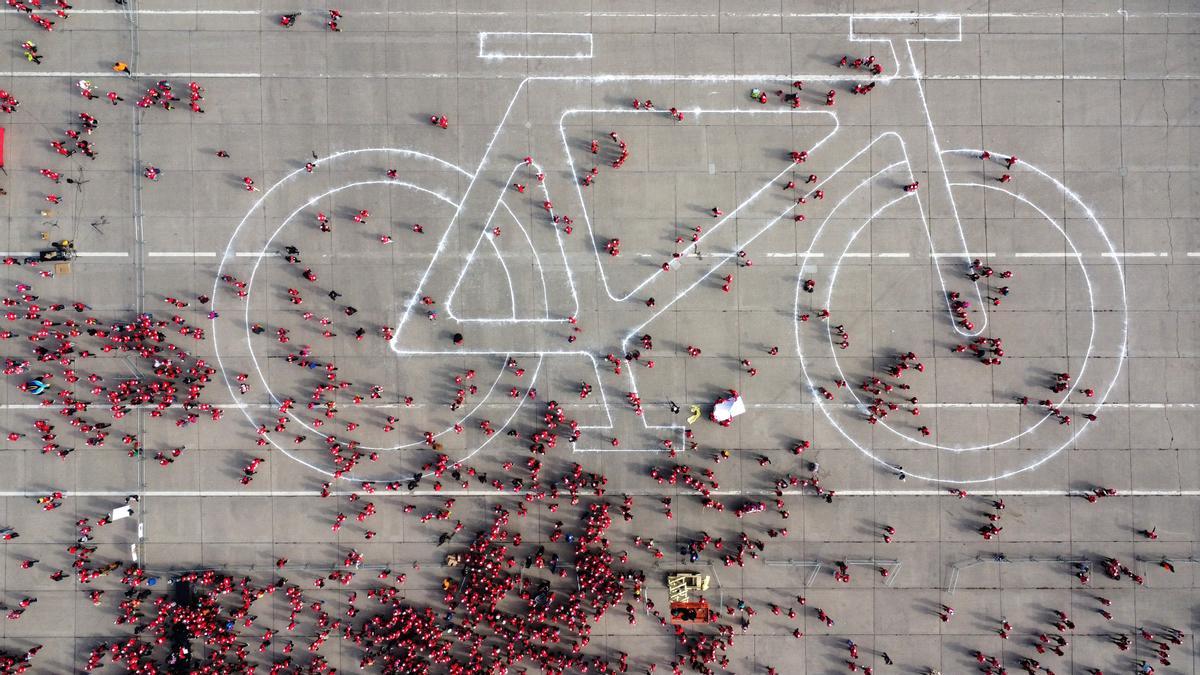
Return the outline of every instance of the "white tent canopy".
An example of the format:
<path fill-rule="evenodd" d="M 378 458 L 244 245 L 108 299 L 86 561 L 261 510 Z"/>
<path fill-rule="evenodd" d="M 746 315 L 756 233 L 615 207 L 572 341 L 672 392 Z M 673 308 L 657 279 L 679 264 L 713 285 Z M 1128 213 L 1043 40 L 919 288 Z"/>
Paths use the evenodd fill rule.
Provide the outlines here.
<path fill-rule="evenodd" d="M 713 415 L 716 421 L 723 422 L 746 412 L 746 408 L 742 398 L 739 396 L 733 398 L 727 399 L 715 405 Z"/>

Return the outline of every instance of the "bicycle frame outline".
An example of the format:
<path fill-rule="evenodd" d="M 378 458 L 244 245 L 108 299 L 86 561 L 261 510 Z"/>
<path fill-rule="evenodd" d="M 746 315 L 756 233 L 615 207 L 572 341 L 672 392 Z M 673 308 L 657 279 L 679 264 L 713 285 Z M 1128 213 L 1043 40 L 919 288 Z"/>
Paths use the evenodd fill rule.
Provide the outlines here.
<path fill-rule="evenodd" d="M 851 17 L 851 34 L 850 38 L 852 42 L 878 42 L 886 44 L 893 57 L 896 68 L 895 74 L 869 79 L 850 77 L 843 75 L 819 75 L 771 76 L 755 75 L 733 76 L 669 76 L 665 75 L 631 76 L 609 75 L 574 77 L 576 76 L 551 76 L 529 77 L 522 81 L 513 96 L 481 160 L 479 168 L 472 174 L 440 160 L 438 161 L 453 167 L 465 175 L 470 176 L 470 183 L 464 192 L 461 200 L 455 206 L 455 213 L 438 243 L 434 257 L 430 262 L 425 274 L 405 306 L 396 328 L 396 334 L 389 345 L 394 353 L 399 356 L 414 355 L 467 355 L 471 354 L 500 355 L 535 355 L 539 357 L 537 365 L 533 372 L 528 386 L 532 387 L 536 380 L 541 367 L 543 358 L 548 355 L 583 356 L 591 362 L 593 369 L 599 378 L 599 364 L 595 354 L 586 350 L 543 350 L 524 352 L 518 349 L 504 352 L 490 351 L 452 350 L 426 350 L 402 348 L 399 344 L 403 334 L 403 328 L 416 304 L 418 298 L 422 295 L 429 273 L 437 263 L 438 258 L 446 252 L 446 244 L 448 240 L 463 213 L 463 208 L 471 191 L 475 187 L 475 182 L 482 173 L 489 160 L 492 149 L 501 133 L 505 130 L 509 117 L 514 105 L 522 96 L 522 92 L 527 89 L 530 83 L 542 80 L 549 81 L 571 80 L 585 82 L 635 82 L 642 81 L 649 82 L 686 81 L 701 82 L 705 81 L 724 82 L 758 82 L 774 80 L 780 80 L 801 79 L 812 82 L 838 82 L 871 81 L 883 83 L 890 83 L 897 80 L 913 79 L 916 83 L 921 101 L 925 103 L 925 96 L 920 73 L 916 66 L 916 61 L 912 51 L 911 42 L 933 42 L 956 41 L 947 39 L 906 39 L 907 64 L 910 70 L 909 74 L 904 74 L 900 67 L 903 62 L 898 57 L 893 38 L 860 38 L 854 32 L 854 21 L 855 17 Z M 937 173 L 941 173 L 941 178 L 938 182 L 942 183 L 950 198 L 949 201 L 952 207 L 955 203 L 952 192 L 954 186 L 951 182 L 944 160 L 944 152 L 938 142 L 932 117 L 926 105 L 925 112 L 925 117 L 932 142 L 934 143 L 938 160 Z M 731 256 L 726 256 L 711 267 L 710 271 L 700 276 L 696 282 L 664 304 L 662 308 L 629 332 L 624 341 L 622 347 L 648 323 L 684 296 L 693 288 L 704 280 L 710 277 L 713 271 L 722 264 L 726 263 Z M 503 323 L 507 322 L 524 324 L 533 322 L 566 323 L 568 318 L 556 319 L 549 317 L 549 302 L 546 302 L 546 316 L 540 319 L 515 319 L 515 297 L 513 297 L 514 309 L 514 318 L 507 320 L 487 319 L 477 320 L 492 323 Z M 944 15 L 930 15 L 914 17 L 910 16 L 876 15 L 863 17 L 868 20 L 879 18 L 884 19 L 896 19 L 901 18 L 905 20 L 915 19 L 922 20 L 957 20 L 961 36 L 961 19 Z M 889 136 L 895 136 L 903 146 L 903 138 L 893 132 L 886 132 L 874 139 L 865 147 L 839 168 L 819 183 L 818 187 L 838 174 L 848 163 L 868 150 L 878 141 Z M 614 111 L 608 110 L 566 110 L 560 118 L 560 131 L 568 160 L 573 165 L 566 138 L 564 121 L 568 115 L 579 112 L 632 112 L 627 110 Z M 718 226 L 706 232 L 704 236 L 708 236 L 719 229 L 719 225 L 734 217 L 738 210 L 754 199 L 758 194 L 774 183 L 778 176 L 762 187 L 731 212 L 722 218 Z M 506 195 L 502 191 L 494 204 L 488 218 L 489 222 L 482 227 L 482 233 L 472 252 L 472 257 L 484 238 L 490 237 L 487 233 L 490 222 L 495 216 Z M 610 385 L 604 385 L 602 381 L 599 390 L 604 409 L 609 421 L 608 426 L 603 425 L 591 426 L 580 426 L 586 429 L 603 429 L 612 428 L 613 423 L 608 401 L 605 392 Z M 676 424 L 668 425 L 648 425 L 644 417 L 642 421 L 647 429 L 658 429 L 669 430 L 679 433 L 681 439 L 685 426 Z M 954 219 L 961 240 L 963 244 L 963 254 L 964 260 L 968 256 L 965 235 L 957 211 L 958 207 L 954 206 Z M 789 208 L 767 224 L 756 235 L 745 242 L 741 242 L 741 246 L 747 246 L 759 235 L 767 231 L 792 209 Z M 511 414 L 504 422 L 505 427 L 509 423 L 527 400 L 529 393 L 527 389 L 522 396 L 516 401 Z M 920 205 L 920 198 L 914 193 L 910 193 L 889 202 L 889 206 L 911 195 L 918 200 L 918 208 L 925 226 L 927 234 L 929 234 L 928 224 L 925 220 L 925 209 Z M 764 111 L 742 110 L 707 111 L 699 110 L 692 110 L 693 114 L 702 115 L 706 113 L 751 113 Z M 781 113 L 802 114 L 831 114 L 836 124 L 836 114 L 825 111 L 798 110 L 796 111 L 781 111 Z M 496 382 L 492 383 L 487 395 L 482 398 L 477 406 L 462 419 L 469 417 L 472 412 L 489 399 L 499 380 L 499 373 Z M 969 333 L 958 329 L 957 325 L 952 323 L 960 334 L 967 335 L 979 334 L 986 329 L 986 318 L 976 330 Z M 490 436 L 461 459 L 465 460 L 486 446 L 492 440 Z M 604 279 L 604 266 L 599 264 L 600 258 L 598 249 L 593 244 L 592 253 L 597 260 L 597 269 Z M 631 368 L 627 375 L 630 386 L 630 391 L 637 392 L 636 379 Z M 589 235 L 592 236 L 590 214 L 585 207 L 583 214 Z M 628 298 L 628 294 L 622 298 L 614 297 L 605 279 L 605 288 L 610 300 L 617 301 Z M 454 286 L 455 290 L 467 271 L 468 264 L 464 264 Z M 836 134 L 838 127 L 833 130 L 814 147 L 810 151 L 814 150 L 826 140 Z M 662 448 L 643 448 L 641 449 L 622 449 L 626 451 L 662 451 Z M 505 208 L 514 221 L 520 225 L 520 221 L 505 203 Z M 572 295 L 578 312 L 578 298 L 572 281 Z M 661 272 L 657 272 L 638 285 L 639 289 Z M 319 163 L 331 160 L 345 153 L 337 153 L 328 158 L 322 159 Z M 408 444 L 397 446 L 393 449 L 416 446 L 420 444 L 415 442 Z M 936 265 L 943 288 L 945 288 L 945 283 L 941 273 L 940 265 Z M 977 306 L 986 317 L 985 303 L 979 302 Z M 907 159 L 907 152 L 906 158 L 902 163 L 908 167 L 910 179 L 912 168 Z M 937 252 L 930 233 L 930 247 L 932 254 Z M 559 246 L 561 251 L 562 245 L 561 234 L 555 228 Z M 266 198 L 268 194 L 264 194 L 255 205 L 255 210 Z M 581 187 L 576 181 L 576 189 L 582 203 Z M 794 168 L 790 166 L 780 172 L 779 177 L 790 171 Z M 521 226 L 522 235 L 528 240 L 529 236 L 527 231 Z M 298 174 L 298 170 L 283 179 L 281 183 Z M 544 184 L 540 186 L 545 192 L 547 200 L 549 196 L 548 190 Z M 459 321 L 465 322 L 478 321 L 473 319 L 460 319 L 452 317 Z M 896 168 L 899 163 L 888 166 L 884 171 Z M 233 238 L 229 250 L 225 251 L 227 256 L 231 254 Z M 497 250 L 498 257 L 502 262 L 504 256 Z M 588 448 L 575 448 L 576 451 L 588 451 Z M 877 173 L 869 179 L 865 183 L 879 175 L 882 171 Z M 567 274 L 570 275 L 570 265 L 566 265 Z M 976 293 L 981 299 L 981 295 L 976 284 Z M 537 247 L 530 246 L 532 250 L 537 254 Z M 513 173 L 521 167 L 519 165 L 513 168 Z M 308 205 L 313 204 L 318 198 L 309 201 Z M 249 336 L 249 323 L 247 323 L 247 339 Z M 543 293 L 546 288 L 543 274 Z M 847 436 L 848 440 L 857 445 L 854 441 Z M 396 181 L 386 181 L 393 185 Z M 612 451 L 605 447 L 602 451 Z M 412 153 L 419 156 L 425 153 Z M 448 429 L 437 434 L 447 433 Z M 437 159 L 431 156 L 425 156 L 431 159 Z M 1111 389 L 1111 383 L 1105 393 Z M 941 446 L 933 446 L 944 450 Z M 1039 170 L 1044 176 L 1050 177 Z M 513 290 L 510 282 L 510 292 Z M 447 299 L 447 305 L 451 304 Z M 869 451 L 863 450 L 869 455 Z M 539 261 L 539 271 L 541 266 Z"/>

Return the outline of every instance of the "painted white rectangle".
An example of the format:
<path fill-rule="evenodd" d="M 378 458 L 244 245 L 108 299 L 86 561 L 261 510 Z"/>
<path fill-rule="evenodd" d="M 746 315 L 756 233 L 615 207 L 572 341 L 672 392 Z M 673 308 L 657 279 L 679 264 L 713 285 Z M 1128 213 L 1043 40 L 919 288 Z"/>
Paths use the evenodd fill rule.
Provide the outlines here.
<path fill-rule="evenodd" d="M 1101 256 L 1106 257 L 1141 258 L 1144 257 L 1166 257 L 1168 253 L 1144 252 L 1105 252 Z"/>
<path fill-rule="evenodd" d="M 114 251 L 106 252 L 100 251 L 98 252 L 78 252 L 75 254 L 79 257 L 129 257 L 129 252 L 112 252 Z"/>
<path fill-rule="evenodd" d="M 592 33 L 518 32 L 479 32 L 479 57 L 487 59 L 592 59 L 594 45 Z"/>
<path fill-rule="evenodd" d="M 114 522 L 132 516 L 132 509 L 129 505 L 124 505 L 111 510 L 109 516 L 109 520 Z"/>
<path fill-rule="evenodd" d="M 879 253 L 877 257 L 882 258 L 909 258 L 911 254 L 904 252 L 885 252 L 883 253 Z"/>
<path fill-rule="evenodd" d="M 848 258 L 868 258 L 872 255 L 870 253 L 848 252 L 843 255 L 843 257 Z"/>
<path fill-rule="evenodd" d="M 1067 257 L 1068 254 L 1064 252 L 1017 252 L 1012 255 L 1018 258 L 1060 258 Z"/>

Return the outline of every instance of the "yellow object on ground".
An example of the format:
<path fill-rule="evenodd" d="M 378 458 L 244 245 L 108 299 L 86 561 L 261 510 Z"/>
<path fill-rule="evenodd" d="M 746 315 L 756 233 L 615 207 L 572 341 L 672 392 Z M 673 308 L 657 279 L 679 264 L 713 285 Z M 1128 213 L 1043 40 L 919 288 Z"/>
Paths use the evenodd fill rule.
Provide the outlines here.
<path fill-rule="evenodd" d="M 667 579 L 668 596 L 671 602 L 687 602 L 690 591 L 704 592 L 709 589 L 710 576 L 697 573 L 679 573 L 670 575 Z"/>

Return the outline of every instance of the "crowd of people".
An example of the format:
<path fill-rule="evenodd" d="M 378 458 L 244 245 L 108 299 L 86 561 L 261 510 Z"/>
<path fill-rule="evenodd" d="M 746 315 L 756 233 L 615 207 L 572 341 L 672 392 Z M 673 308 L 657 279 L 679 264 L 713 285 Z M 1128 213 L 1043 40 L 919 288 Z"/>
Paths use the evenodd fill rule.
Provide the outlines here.
<path fill-rule="evenodd" d="M 718 475 L 730 452 L 666 446 L 670 460 L 651 466 L 640 479 L 675 491 L 645 507 L 563 451 L 561 441 L 578 439 L 579 425 L 557 402 L 536 400 L 540 423 L 529 428 L 496 429 L 488 419 L 475 420 L 485 438 L 503 430 L 512 440 L 498 475 L 450 456 L 432 432 L 423 432 L 424 454 L 410 480 L 379 484 L 351 477 L 364 462 L 382 461 L 355 436 L 370 428 L 395 432 L 398 417 L 343 414 L 366 401 L 385 400 L 384 387 L 344 380 L 335 359 L 295 340 L 334 339 L 345 325 L 344 339 L 391 339 L 390 326 L 360 322 L 358 309 L 303 263 L 300 247 L 288 245 L 284 256 L 296 281 L 283 295 L 313 330 L 303 333 L 264 321 L 247 327 L 259 340 L 276 342 L 306 390 L 277 398 L 273 418 L 249 435 L 259 449 L 239 471 L 239 484 L 250 487 L 275 446 L 302 446 L 310 440 L 298 420 L 311 414 L 307 427 L 338 429 L 318 439 L 333 470 L 318 499 L 346 496 L 355 511 L 337 513 L 330 527 L 357 526 L 365 540 L 375 539 L 376 491 L 414 492 L 421 484 L 475 490 L 489 498 L 488 522 L 477 529 L 459 518 L 455 498 L 407 501 L 395 514 L 434 530 L 452 560 L 438 604 L 415 601 L 405 593 L 407 576 L 379 560 L 379 572 L 368 575 L 366 557 L 352 548 L 326 572 L 298 582 L 282 557 L 270 579 L 216 569 L 171 573 L 168 585 L 135 561 L 98 559 L 97 529 L 113 525 L 109 513 L 79 518 L 62 550 L 19 559 L 22 572 L 72 584 L 95 605 L 112 608 L 116 635 L 89 646 L 84 671 L 116 666 L 132 673 L 335 673 L 338 668 L 321 651 L 332 638 L 350 647 L 360 668 L 394 674 L 543 673 L 712 673 L 733 668 L 729 652 L 750 630 L 761 608 L 786 623 L 782 639 L 804 639 L 806 621 L 833 629 L 835 618 L 802 596 L 762 608 L 733 597 L 703 626 L 676 625 L 656 606 L 648 571 L 664 558 L 742 568 L 763 556 L 770 541 L 789 537 L 790 500 L 798 487 L 831 504 L 835 494 L 812 461 L 776 471 L 764 455 L 757 465 L 775 491 L 769 500 L 722 497 Z M 248 373 L 223 373 L 195 352 L 208 331 L 185 317 L 188 313 L 223 322 L 205 293 L 188 300 L 166 295 L 159 309 L 115 319 L 94 311 L 85 299 L 60 299 L 49 267 L 9 256 L 4 261 L 9 277 L 19 279 L 4 298 L 4 373 L 41 406 L 31 420 L 15 414 L 17 426 L 5 432 L 11 448 L 38 448 L 47 461 L 69 461 L 74 453 L 117 445 L 134 461 L 155 461 L 164 471 L 185 458 L 184 445 L 149 447 L 135 420 L 160 420 L 180 429 L 227 422 L 208 385 L 227 375 L 245 395 L 253 385 Z M 863 422 L 874 424 L 898 410 L 919 416 L 919 402 L 902 378 L 925 371 L 919 355 L 907 350 L 856 386 L 872 398 Z M 685 500 L 728 519 L 729 536 L 682 535 L 674 547 L 626 532 L 634 519 L 666 518 Z M 618 641 L 600 649 L 590 644 L 595 625 L 615 610 L 635 625 L 640 614 L 674 643 L 672 653 L 631 657 Z M 1048 654 L 1063 658 L 1074 623 L 1057 610 L 1048 629 L 1034 627 L 1020 654 L 1003 657 L 1028 673 L 1055 673 Z M 81 111 L 78 126 L 50 143 L 60 165 L 38 168 L 39 175 L 58 185 L 78 152 L 94 160 L 99 155 L 90 138 L 101 126 L 93 112 Z M 1012 275 L 976 260 L 962 278 L 984 283 L 993 306 L 1009 295 Z M 1170 665 L 1170 648 L 1183 644 L 1184 632 L 1167 626 L 1138 632 L 1157 664 Z M 171 110 L 179 99 L 171 82 L 162 80 L 133 95 L 137 108 Z M 38 672 L 39 644 L 0 652 L 0 673 Z M 869 674 L 895 664 L 888 652 L 874 649 L 872 664 L 853 641 L 846 642 L 845 668 Z M 990 366 L 999 366 L 1005 351 L 1000 337 L 986 337 L 953 348 Z M 451 410 L 478 394 L 473 369 L 453 376 Z M 1000 536 L 1004 500 L 992 500 L 979 532 L 985 540 Z M 71 498 L 70 490 L 52 489 L 34 498 L 41 511 L 55 511 Z M 280 627 L 260 618 L 265 603 L 280 599 L 289 607 L 288 622 Z M 126 99 L 114 90 L 100 97 L 91 81 L 77 83 L 82 99 L 118 105 Z M 885 66 L 870 56 L 844 58 L 836 65 L 879 75 Z M 248 281 L 226 273 L 220 291 L 245 302 L 249 295 Z M 1106 575 L 1141 585 L 1143 577 L 1115 559 L 1106 559 Z M 30 594 L 6 609 L 8 621 L 26 620 L 38 599 Z M 55 24 L 36 13 L 42 2 L 7 1 L 47 31 Z M 982 673 L 1006 673 L 1003 658 L 974 650 Z M 962 328 L 972 329 L 970 303 L 953 294 L 950 303 Z M 781 105 L 802 106 L 803 82 L 775 92 Z M 347 593 L 337 607 L 304 591 L 340 587 Z M 612 131 L 615 170 L 631 155 L 627 143 Z M 829 561 L 837 584 L 851 584 L 850 568 L 845 561 Z M 188 83 L 190 111 L 202 114 L 203 86 Z M 757 673 L 797 672 L 782 661 L 754 664 Z M 22 44 L 29 63 L 39 66 L 46 55 L 30 40 Z M 1059 394 L 1077 386 L 1062 372 L 1046 387 Z M 139 374 L 118 376 L 109 365 L 127 358 Z M 1122 652 L 1134 641 L 1116 629 L 1108 640 Z M 904 536 L 886 523 L 880 527 L 881 544 Z M 339 33 L 342 13 L 329 9 L 325 27 Z M 302 17 L 299 12 L 279 16 L 278 26 L 290 30 Z M 1071 420 L 1046 398 L 1039 404 L 1066 425 Z M 311 298 L 328 299 L 338 310 L 324 317 Z M 21 537 L 18 523 L 0 528 L 5 542 Z M 835 106 L 837 90 L 817 94 L 817 105 Z M 146 163 L 141 177 L 155 183 L 163 171 Z M 1117 494 L 1100 486 L 1084 495 L 1091 501 Z M 1017 632 L 1007 618 L 996 631 L 1006 641 Z M 1110 600 L 1097 596 L 1098 612 L 1111 621 Z M 852 336 L 839 324 L 834 330 L 844 350 Z M 1 91 L 6 113 L 16 112 L 16 99 Z M 836 381 L 821 393 L 831 399 L 847 382 Z M 815 189 L 796 199 L 799 205 L 825 195 Z M 332 232 L 331 218 L 319 213 L 320 232 Z M 936 613 L 950 623 L 955 609 L 943 604 Z M 858 82 L 850 92 L 865 96 L 875 87 Z M 525 372 L 512 358 L 505 369 L 518 378 Z M 57 18 L 66 19 L 70 4 L 57 0 Z M 619 238 L 607 243 L 609 256 L 620 255 Z M 430 123 L 445 130 L 449 119 L 438 113 Z M 595 168 L 579 179 L 588 186 L 598 179 Z M 799 456 L 812 445 L 802 440 L 790 449 Z M 371 215 L 363 208 L 352 220 L 362 226 Z M 791 152 L 797 172 L 808 153 Z M 258 192 L 253 177 L 244 176 L 242 188 Z M 893 571 L 883 564 L 873 571 L 885 580 Z M 1071 572 L 1086 587 L 1089 570 Z M 947 496 L 968 499 L 967 491 L 953 488 Z M 765 105 L 768 91 L 755 89 L 754 98 Z M 635 108 L 653 110 L 653 102 L 634 100 Z M 412 407 L 413 396 L 402 396 L 395 405 Z M 593 387 L 585 381 L 578 395 L 586 399 Z M 681 123 L 685 115 L 673 107 L 668 114 Z M 641 345 L 649 353 L 654 343 L 647 333 Z M 49 192 L 45 200 L 58 205 L 63 197 Z M 426 298 L 432 320 L 437 300 Z M 134 77 L 126 63 L 113 68 Z M 65 552 L 69 566 L 53 564 Z M 623 359 L 609 356 L 618 373 Z M 823 309 L 817 319 L 835 320 Z"/>

